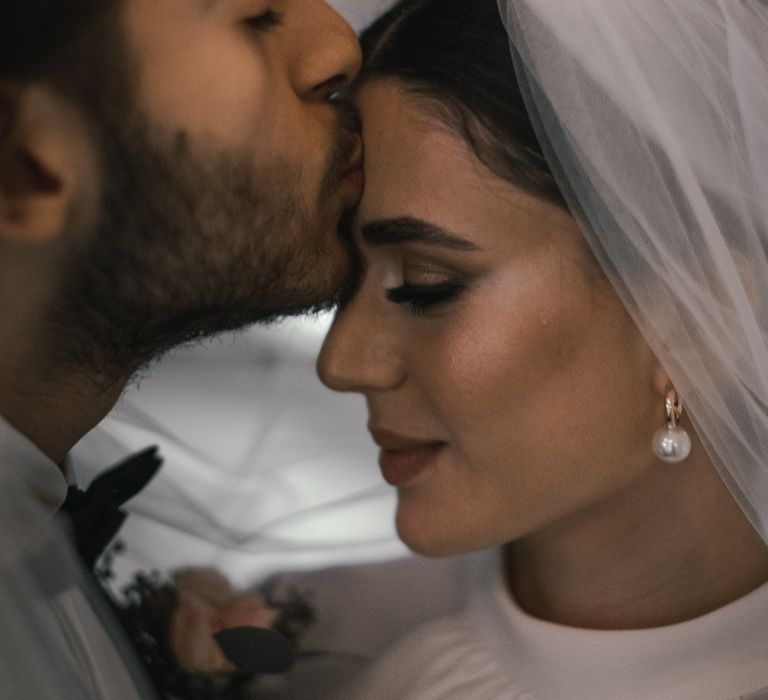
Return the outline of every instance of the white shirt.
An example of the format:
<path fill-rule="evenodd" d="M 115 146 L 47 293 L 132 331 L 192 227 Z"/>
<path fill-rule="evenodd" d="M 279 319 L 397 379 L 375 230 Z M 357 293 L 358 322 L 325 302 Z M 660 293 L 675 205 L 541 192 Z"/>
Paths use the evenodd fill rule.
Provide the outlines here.
<path fill-rule="evenodd" d="M 572 628 L 535 619 L 519 609 L 504 587 L 497 555 L 482 566 L 464 609 L 458 614 L 433 621 L 415 630 L 390 650 L 349 697 L 361 700 L 573 700 L 768 700 L 768 584 L 718 610 L 688 622 L 655 629 L 623 631 L 601 631 Z"/>
<path fill-rule="evenodd" d="M 153 696 L 126 664 L 135 665 L 133 660 L 124 661 L 115 645 L 122 644 L 105 629 L 99 602 L 90 600 L 82 570 L 72 548 L 53 520 L 67 494 L 67 481 L 62 471 L 35 446 L 0 418 L 0 598 L 0 625 L 3 633 L 0 651 L 0 697 L 51 697 L 81 700 L 143 700 Z"/>

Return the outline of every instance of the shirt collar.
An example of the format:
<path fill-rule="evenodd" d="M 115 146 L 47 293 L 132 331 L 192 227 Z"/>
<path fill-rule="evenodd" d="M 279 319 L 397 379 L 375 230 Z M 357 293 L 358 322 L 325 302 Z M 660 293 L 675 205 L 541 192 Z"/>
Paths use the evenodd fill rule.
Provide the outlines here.
<path fill-rule="evenodd" d="M 67 478 L 60 468 L 30 441 L 0 417 L 0 504 L 0 522 L 3 529 L 2 539 L 10 538 L 20 546 L 32 540 L 51 520 L 64 502 L 67 494 Z"/>

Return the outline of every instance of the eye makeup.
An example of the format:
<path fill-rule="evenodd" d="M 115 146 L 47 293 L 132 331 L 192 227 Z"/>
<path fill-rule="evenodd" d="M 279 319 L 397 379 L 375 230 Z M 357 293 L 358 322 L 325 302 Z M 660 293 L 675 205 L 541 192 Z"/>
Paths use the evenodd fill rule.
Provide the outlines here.
<path fill-rule="evenodd" d="M 282 13 L 276 11 L 271 9 L 269 9 L 260 14 L 250 17 L 245 20 L 247 25 L 252 29 L 261 32 L 265 32 L 282 24 L 283 17 Z"/>
<path fill-rule="evenodd" d="M 400 305 L 406 305 L 411 313 L 416 316 L 423 316 L 431 310 L 456 300 L 466 289 L 465 285 L 447 282 L 432 284 L 415 284 L 405 283 L 399 287 L 388 289 L 385 296 L 390 302 Z"/>
<path fill-rule="evenodd" d="M 466 273 L 443 261 L 444 257 L 452 258 L 481 250 L 466 239 L 426 221 L 410 217 L 400 217 L 369 222 L 361 228 L 361 243 L 374 257 L 386 251 L 387 256 L 398 269 L 397 276 L 402 284 L 389 286 L 385 291 L 386 298 L 390 303 L 406 306 L 413 316 L 424 316 L 457 300 L 467 290 Z M 425 249 L 428 253 L 412 253 L 412 246 Z"/>

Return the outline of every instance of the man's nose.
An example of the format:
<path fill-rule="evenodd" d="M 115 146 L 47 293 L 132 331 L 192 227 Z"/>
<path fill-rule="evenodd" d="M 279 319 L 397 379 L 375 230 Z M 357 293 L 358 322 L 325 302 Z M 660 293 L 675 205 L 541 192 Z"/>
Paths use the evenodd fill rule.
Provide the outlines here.
<path fill-rule="evenodd" d="M 301 38 L 301 46 L 297 47 L 298 53 L 295 76 L 297 91 L 306 99 L 316 98 L 327 99 L 350 85 L 360 71 L 362 60 L 362 54 L 360 44 L 352 28 L 338 13 L 325 2 L 318 0 L 302 0 L 302 8 L 305 12 L 301 22 L 306 29 Z"/>
<path fill-rule="evenodd" d="M 405 380 L 405 369 L 393 335 L 386 326 L 386 319 L 378 316 L 376 311 L 363 309 L 353 301 L 348 307 L 339 312 L 325 341 L 317 362 L 318 375 L 325 385 L 336 391 L 366 393 L 396 388 Z"/>

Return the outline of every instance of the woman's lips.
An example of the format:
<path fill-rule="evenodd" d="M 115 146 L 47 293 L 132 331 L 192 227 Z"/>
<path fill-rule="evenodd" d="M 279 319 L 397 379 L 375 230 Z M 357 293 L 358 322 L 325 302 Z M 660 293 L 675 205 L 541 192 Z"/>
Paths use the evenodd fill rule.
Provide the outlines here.
<path fill-rule="evenodd" d="M 431 465 L 445 446 L 445 442 L 420 440 L 406 437 L 391 432 L 371 429 L 371 433 L 375 441 L 381 448 L 379 463 L 385 481 L 395 487 L 404 485 L 412 480 Z"/>
<path fill-rule="evenodd" d="M 404 485 L 428 468 L 435 460 L 439 452 L 443 449 L 444 445 L 440 443 L 415 448 L 393 451 L 381 450 L 379 461 L 382 474 L 386 482 L 395 487 Z"/>

